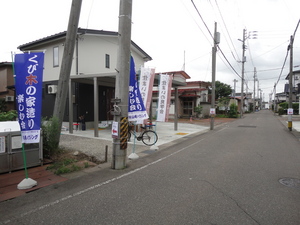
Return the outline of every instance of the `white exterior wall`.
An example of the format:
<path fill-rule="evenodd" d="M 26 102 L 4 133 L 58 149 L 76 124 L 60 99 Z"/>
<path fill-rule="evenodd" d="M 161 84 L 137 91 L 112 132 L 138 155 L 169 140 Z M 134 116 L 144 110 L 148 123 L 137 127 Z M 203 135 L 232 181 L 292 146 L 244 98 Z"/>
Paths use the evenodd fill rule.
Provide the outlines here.
<path fill-rule="evenodd" d="M 84 35 L 81 40 L 79 40 L 79 73 L 89 74 L 93 74 L 106 73 L 116 72 L 118 53 L 118 38 L 113 36 L 109 37 L 108 36 L 104 36 Z M 144 65 L 144 61 L 132 48 L 131 53 L 134 59 L 137 73 L 141 66 Z M 110 68 L 105 68 L 105 56 L 107 53 L 110 57 Z M 72 74 L 76 75 L 75 70 Z"/>
<path fill-rule="evenodd" d="M 52 81 L 58 80 L 61 66 L 61 63 L 63 55 L 63 51 L 64 47 L 63 45 L 64 41 L 62 39 L 61 41 L 57 41 L 57 42 L 46 45 L 42 48 L 40 49 L 45 49 L 44 66 L 43 78 L 43 82 Z M 58 47 L 59 49 L 59 65 L 58 67 L 54 67 L 53 64 L 53 49 L 54 47 Z M 72 64 L 73 65 L 74 63 L 74 59 Z"/>
<path fill-rule="evenodd" d="M 82 73 L 87 75 L 92 74 L 108 73 L 115 72 L 117 62 L 118 50 L 118 38 L 113 36 L 105 36 L 85 35 L 81 35 L 78 41 L 78 70 L 79 74 Z M 59 75 L 63 56 L 64 47 L 63 45 L 64 41 L 62 40 L 50 45 L 49 44 L 43 48 L 45 51 L 44 70 L 43 81 L 55 81 L 59 79 Z M 140 70 L 141 65 L 144 65 L 144 61 L 142 57 L 138 54 L 132 49 L 132 53 L 131 53 L 134 58 L 136 67 L 136 73 Z M 53 47 L 59 47 L 59 67 L 53 67 Z M 71 71 L 71 75 L 76 75 L 76 49 L 75 47 Z M 105 54 L 110 55 L 110 68 L 105 68 Z"/>

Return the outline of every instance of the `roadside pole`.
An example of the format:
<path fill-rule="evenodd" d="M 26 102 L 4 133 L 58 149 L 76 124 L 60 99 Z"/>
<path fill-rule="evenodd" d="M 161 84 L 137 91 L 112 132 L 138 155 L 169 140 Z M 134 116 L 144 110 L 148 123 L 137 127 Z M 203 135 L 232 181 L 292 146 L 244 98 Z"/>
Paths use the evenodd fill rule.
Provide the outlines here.
<path fill-rule="evenodd" d="M 119 43 L 117 63 L 117 72 L 115 88 L 115 99 L 111 100 L 114 102 L 114 123 L 117 124 L 118 133 L 114 139 L 113 137 L 113 149 L 112 162 L 111 169 L 123 169 L 126 167 L 127 147 L 128 118 L 128 101 L 129 85 L 130 63 L 131 32 L 132 0 L 120 0 L 119 19 L 119 25 L 118 32 L 119 38 Z"/>
<path fill-rule="evenodd" d="M 58 87 L 55 102 L 53 116 L 58 119 L 58 126 L 59 131 L 61 130 L 64 114 L 66 106 L 66 101 L 68 93 L 69 85 L 69 81 L 72 63 L 74 52 L 76 39 L 81 8 L 82 0 L 72 0 L 72 4 L 71 9 L 68 26 L 65 43 L 64 44 L 64 50 L 61 68 L 58 83 Z M 57 132 L 56 139 L 58 145 L 60 138 L 60 132 Z"/>
<path fill-rule="evenodd" d="M 242 44 L 243 42 L 242 47 L 242 70 L 241 87 L 241 105 L 240 118 L 244 117 L 243 116 L 244 104 L 244 64 L 246 60 L 245 59 L 245 49 L 246 51 L 245 40 L 246 31 L 247 30 L 243 29 L 243 37 Z"/>
<path fill-rule="evenodd" d="M 219 44 L 220 40 L 220 33 L 217 32 L 217 24 L 215 21 L 214 39 L 214 45 L 212 48 L 212 87 L 211 104 L 211 108 L 210 112 L 211 116 L 210 123 L 210 130 L 213 130 L 214 128 L 214 118 L 216 113 L 215 110 L 215 85 L 216 67 L 216 60 L 217 44 Z"/>
<path fill-rule="evenodd" d="M 253 99 L 253 112 L 257 111 L 256 110 L 255 108 L 256 108 L 255 93 L 255 88 L 256 74 L 256 67 L 254 67 L 254 84 Z"/>
<path fill-rule="evenodd" d="M 292 105 L 293 97 L 292 99 L 293 91 L 292 83 L 293 71 L 293 39 L 294 39 L 292 35 L 290 38 L 290 43 L 289 47 L 290 53 L 290 63 L 289 80 L 289 109 L 292 110 Z M 292 130 L 292 113 L 289 113 L 293 111 L 289 111 L 288 114 L 288 128 L 291 132 Z"/>

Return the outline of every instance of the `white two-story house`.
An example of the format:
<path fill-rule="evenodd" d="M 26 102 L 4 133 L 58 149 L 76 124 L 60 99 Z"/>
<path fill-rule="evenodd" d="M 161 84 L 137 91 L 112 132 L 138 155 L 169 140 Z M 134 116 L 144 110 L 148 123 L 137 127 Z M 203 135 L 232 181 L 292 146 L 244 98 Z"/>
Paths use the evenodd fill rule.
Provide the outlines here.
<path fill-rule="evenodd" d="M 114 96 L 115 78 L 117 74 L 116 69 L 118 47 L 118 32 L 98 30 L 84 29 L 79 28 L 77 34 L 70 79 L 72 95 L 68 98 L 65 112 L 64 121 L 69 121 L 69 102 L 72 102 L 73 122 L 78 121 L 79 116 L 84 115 L 86 122 L 93 121 L 94 117 L 94 87 L 96 77 L 98 88 L 99 110 L 99 120 L 112 120 L 110 112 L 112 105 L 111 100 Z M 43 92 L 42 117 L 52 117 L 54 105 L 64 48 L 66 36 L 66 32 L 62 32 L 39 39 L 19 46 L 20 51 L 45 51 L 43 83 Z M 142 64 L 153 59 L 135 43 L 131 40 L 131 54 L 134 58 L 137 72 Z"/>

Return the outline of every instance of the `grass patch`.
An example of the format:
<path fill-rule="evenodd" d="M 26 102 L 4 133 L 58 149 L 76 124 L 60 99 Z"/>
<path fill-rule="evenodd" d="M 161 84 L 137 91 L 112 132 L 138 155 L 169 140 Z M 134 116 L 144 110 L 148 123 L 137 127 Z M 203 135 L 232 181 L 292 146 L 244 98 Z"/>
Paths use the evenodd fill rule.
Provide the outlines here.
<path fill-rule="evenodd" d="M 81 153 L 74 155 L 73 152 L 68 151 L 64 150 L 60 150 L 58 154 L 57 153 L 53 159 L 53 163 L 47 167 L 47 170 L 49 170 L 53 172 L 53 173 L 57 175 L 69 173 L 95 166 L 97 162 L 95 162 L 88 156 L 82 153 Z"/>

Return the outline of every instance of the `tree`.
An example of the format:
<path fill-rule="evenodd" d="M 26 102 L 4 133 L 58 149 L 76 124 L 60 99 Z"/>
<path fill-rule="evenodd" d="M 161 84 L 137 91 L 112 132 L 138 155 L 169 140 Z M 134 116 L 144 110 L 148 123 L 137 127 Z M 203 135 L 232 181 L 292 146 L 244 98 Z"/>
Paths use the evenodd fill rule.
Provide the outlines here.
<path fill-rule="evenodd" d="M 216 99 L 223 98 L 223 97 L 227 97 L 232 93 L 232 89 L 230 85 L 223 83 L 219 81 L 216 81 L 215 84 L 215 93 Z"/>
<path fill-rule="evenodd" d="M 238 116 L 238 111 L 237 113 L 238 106 L 235 104 L 231 104 L 230 107 L 229 114 L 229 118 L 237 118 Z"/>

